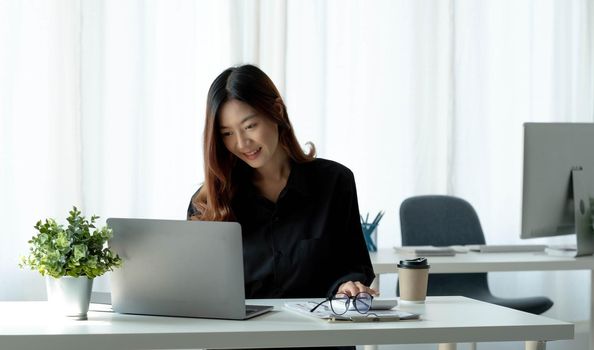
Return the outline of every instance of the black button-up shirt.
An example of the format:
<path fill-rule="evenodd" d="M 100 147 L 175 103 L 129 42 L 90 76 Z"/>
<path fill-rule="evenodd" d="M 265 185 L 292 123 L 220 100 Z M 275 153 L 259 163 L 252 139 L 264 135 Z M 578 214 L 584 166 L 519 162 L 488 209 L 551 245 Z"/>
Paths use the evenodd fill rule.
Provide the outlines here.
<path fill-rule="evenodd" d="M 282 190 L 276 204 L 261 196 L 251 181 L 250 169 L 246 166 L 239 171 L 238 188 L 232 203 L 232 208 L 242 228 L 246 298 L 290 298 L 325 297 L 334 293 L 340 284 L 346 281 L 359 281 L 367 285 L 372 282 L 374 275 L 361 228 L 354 176 L 350 170 L 339 163 L 322 159 L 300 164 L 293 163 L 286 187 Z M 190 203 L 188 218 L 197 212 Z"/>

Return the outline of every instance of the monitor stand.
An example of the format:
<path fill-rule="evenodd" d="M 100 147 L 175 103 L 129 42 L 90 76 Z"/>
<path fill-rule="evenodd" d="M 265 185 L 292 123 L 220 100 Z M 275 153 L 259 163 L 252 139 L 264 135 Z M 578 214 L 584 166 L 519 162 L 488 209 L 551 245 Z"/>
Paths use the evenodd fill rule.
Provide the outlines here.
<path fill-rule="evenodd" d="M 592 222 L 593 214 L 593 206 L 594 200 L 590 196 L 590 190 L 586 185 L 585 177 L 594 175 L 594 174 L 587 174 L 587 172 L 581 168 L 573 169 L 571 174 L 573 187 L 574 214 L 574 218 L 576 233 L 576 243 L 577 247 L 576 256 L 582 256 L 593 255 L 594 251 L 594 230 Z"/>

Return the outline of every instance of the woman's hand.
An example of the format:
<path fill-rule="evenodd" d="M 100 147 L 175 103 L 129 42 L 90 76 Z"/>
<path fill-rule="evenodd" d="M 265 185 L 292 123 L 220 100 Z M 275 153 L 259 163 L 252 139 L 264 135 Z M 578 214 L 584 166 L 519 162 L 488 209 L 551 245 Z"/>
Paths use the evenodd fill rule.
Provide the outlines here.
<path fill-rule="evenodd" d="M 364 292 L 369 294 L 373 296 L 378 296 L 379 292 L 371 288 L 366 286 L 358 281 L 352 282 L 354 281 L 348 281 L 340 285 L 336 293 L 343 293 L 349 296 L 354 296 L 359 293 Z"/>

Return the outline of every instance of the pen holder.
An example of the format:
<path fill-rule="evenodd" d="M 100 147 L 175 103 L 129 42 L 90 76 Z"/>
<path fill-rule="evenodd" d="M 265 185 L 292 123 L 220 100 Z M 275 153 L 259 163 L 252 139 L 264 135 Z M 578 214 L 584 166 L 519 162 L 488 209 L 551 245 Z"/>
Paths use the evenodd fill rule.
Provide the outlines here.
<path fill-rule="evenodd" d="M 366 245 L 369 252 L 376 252 L 377 250 L 377 225 L 375 225 L 367 223 L 362 223 L 361 225 Z"/>

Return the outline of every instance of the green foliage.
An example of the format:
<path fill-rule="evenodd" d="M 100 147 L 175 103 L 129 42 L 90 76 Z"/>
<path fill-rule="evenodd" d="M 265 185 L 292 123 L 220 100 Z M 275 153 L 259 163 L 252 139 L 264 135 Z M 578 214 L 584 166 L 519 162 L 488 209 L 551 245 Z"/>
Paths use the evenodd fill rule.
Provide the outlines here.
<path fill-rule="evenodd" d="M 37 270 L 43 275 L 47 275 L 57 278 L 63 276 L 70 276 L 74 277 L 85 276 L 92 278 L 102 275 L 106 272 L 121 266 L 122 262 L 121 258 L 106 247 L 106 243 L 112 236 L 112 230 L 107 226 L 97 229 L 94 224 L 99 217 L 94 215 L 88 221 L 77 208 L 73 207 L 67 220 L 69 225 L 65 228 L 52 218 L 46 219 L 45 222 L 39 221 L 34 227 L 39 233 L 27 242 L 30 244 L 30 251 L 28 256 L 21 256 L 19 266 L 23 268 L 28 265 L 32 270 Z"/>

